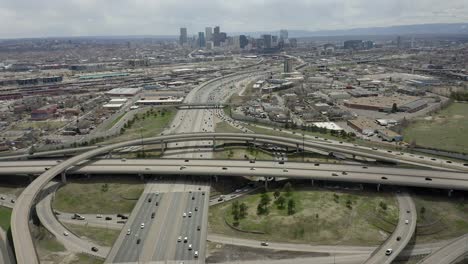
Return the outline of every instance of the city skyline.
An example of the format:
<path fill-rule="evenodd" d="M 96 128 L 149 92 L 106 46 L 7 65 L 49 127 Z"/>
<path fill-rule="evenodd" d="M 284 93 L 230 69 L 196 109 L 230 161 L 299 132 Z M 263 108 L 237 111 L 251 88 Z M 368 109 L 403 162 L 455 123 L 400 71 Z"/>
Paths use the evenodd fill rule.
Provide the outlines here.
<path fill-rule="evenodd" d="M 26 0 L 11 2 L 3 1 L 0 10 L 0 36 L 6 38 L 84 36 L 145 35 L 172 35 L 178 28 L 186 26 L 189 32 L 200 32 L 208 25 L 218 24 L 228 32 L 272 31 L 282 28 L 293 30 L 306 30 L 310 31 L 344 29 L 431 23 L 455 23 L 468 21 L 468 8 L 464 1 L 458 0 L 448 2 L 432 1 L 413 1 L 409 3 L 400 0 L 389 3 L 376 3 L 367 0 L 339 1 L 309 1 L 295 0 L 285 3 L 278 1 L 259 2 L 257 1 L 215 2 L 208 0 L 193 2 L 163 1 L 142 1 L 136 2 L 123 0 L 117 3 L 106 1 L 96 3 L 89 1 L 62 2 L 54 0 L 47 0 L 39 2 Z M 37 12 L 47 6 L 47 11 Z"/>

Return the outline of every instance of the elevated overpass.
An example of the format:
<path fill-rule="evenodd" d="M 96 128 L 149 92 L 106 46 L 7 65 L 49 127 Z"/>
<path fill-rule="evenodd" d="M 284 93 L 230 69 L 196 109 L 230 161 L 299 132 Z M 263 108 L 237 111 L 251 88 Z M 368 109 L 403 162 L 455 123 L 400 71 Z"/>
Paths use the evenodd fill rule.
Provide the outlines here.
<path fill-rule="evenodd" d="M 429 163 L 401 157 L 392 156 L 382 153 L 374 153 L 365 150 L 346 148 L 343 146 L 313 142 L 306 142 L 296 139 L 265 135 L 255 134 L 221 133 L 190 133 L 186 134 L 168 135 L 142 139 L 132 140 L 99 147 L 80 154 L 62 162 L 44 172 L 26 188 L 18 199 L 12 215 L 11 227 L 14 243 L 19 250 L 15 252 L 18 263 L 25 263 L 32 264 L 39 263 L 37 255 L 29 227 L 30 212 L 32 207 L 35 203 L 39 193 L 52 179 L 84 161 L 92 159 L 93 157 L 105 154 L 117 149 L 125 147 L 143 144 L 155 144 L 159 143 L 163 146 L 169 142 L 175 142 L 183 140 L 187 141 L 212 140 L 239 140 L 248 141 L 254 143 L 259 142 L 273 144 L 278 144 L 300 148 L 300 146 L 306 150 L 309 148 L 313 149 L 317 148 L 333 152 L 333 151 L 357 156 L 361 156 L 390 162 L 435 168 L 441 168 L 441 166 L 433 165 Z M 422 181 L 427 187 L 428 185 L 452 188 L 459 188 L 467 183 L 459 177 L 454 179 L 426 180 Z M 225 170 L 222 166 L 221 170 L 214 172 L 219 175 L 223 174 L 237 176 L 253 174 L 250 169 Z M 202 167 L 195 167 L 186 171 L 194 174 L 213 175 L 213 171 Z M 278 169 L 265 169 L 257 174 L 262 176 L 277 175 L 279 171 Z M 405 176 L 395 177 L 397 178 L 387 183 L 398 182 L 405 183 L 410 181 Z M 458 164 L 449 164 L 456 169 L 468 171 L 468 168 Z M 288 173 L 298 177 L 304 173 L 284 171 L 284 168 L 282 173 Z M 166 169 L 174 170 L 175 165 Z M 342 178 L 351 178 L 344 174 Z M 421 181 L 420 177 L 412 181 Z M 184 170 L 179 167 L 179 172 Z M 444 165 L 443 169 L 448 169 Z M 329 177 L 337 177 L 332 175 Z M 385 180 L 381 178 L 379 181 Z"/>
<path fill-rule="evenodd" d="M 281 164 L 277 161 L 224 160 L 205 159 L 105 159 L 101 160 L 85 160 L 67 169 L 65 174 L 75 174 L 88 175 L 93 174 L 116 175 L 120 174 L 151 175 L 188 175 L 211 176 L 241 176 L 274 177 L 334 181 L 420 187 L 463 190 L 468 190 L 468 174 L 461 172 L 450 172 L 431 170 L 373 166 L 350 165 L 344 164 L 328 164 L 293 162 L 285 162 Z M 41 160 L 39 161 L 22 161 L 0 162 L 0 176 L 23 175 L 39 175 L 64 161 L 58 160 Z"/>

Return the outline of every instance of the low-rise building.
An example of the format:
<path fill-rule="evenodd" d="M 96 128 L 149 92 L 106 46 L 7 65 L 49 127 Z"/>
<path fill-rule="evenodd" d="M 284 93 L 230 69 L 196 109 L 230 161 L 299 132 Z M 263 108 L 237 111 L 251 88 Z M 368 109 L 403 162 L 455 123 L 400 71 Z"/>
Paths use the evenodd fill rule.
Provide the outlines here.
<path fill-rule="evenodd" d="M 359 117 L 359 118 L 346 121 L 349 126 L 362 134 L 367 135 L 371 135 L 375 133 L 380 127 L 373 121 L 369 119 L 361 117 Z"/>
<path fill-rule="evenodd" d="M 403 141 L 403 136 L 391 130 L 387 129 L 378 129 L 377 131 L 378 135 L 383 139 L 381 140 L 392 142 L 398 142 Z"/>
<path fill-rule="evenodd" d="M 58 108 L 58 105 L 56 104 L 49 104 L 51 105 L 47 105 L 34 110 L 31 113 L 31 119 L 34 120 L 46 120 L 52 117 L 56 112 Z"/>

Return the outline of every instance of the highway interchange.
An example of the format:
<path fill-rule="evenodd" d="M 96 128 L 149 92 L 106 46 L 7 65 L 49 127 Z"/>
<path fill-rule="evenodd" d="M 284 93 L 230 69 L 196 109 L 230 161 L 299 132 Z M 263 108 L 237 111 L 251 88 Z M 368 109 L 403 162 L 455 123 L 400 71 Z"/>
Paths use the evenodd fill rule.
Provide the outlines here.
<path fill-rule="evenodd" d="M 174 260 L 189 260 L 195 262 L 204 262 L 208 203 L 208 195 L 202 196 L 203 189 L 209 195 L 209 187 L 204 180 L 184 176 L 173 182 L 149 183 L 108 257 L 109 262 L 161 261 Z M 401 174 L 393 168 L 386 175 L 383 168 L 377 168 L 378 172 L 368 171 L 353 174 L 350 168 L 334 169 L 339 176 L 330 175 L 331 170 L 324 170 L 325 165 L 320 165 L 322 171 L 299 167 L 307 164 L 280 166 L 273 164 L 269 166 L 260 164 L 250 165 L 226 166 L 202 164 L 198 166 L 190 164 L 181 170 L 181 160 L 175 160 L 178 165 L 143 165 L 129 166 L 130 161 L 117 160 L 119 165 L 97 166 L 86 173 L 108 172 L 118 173 L 116 168 L 126 162 L 121 173 L 131 173 L 194 175 L 231 175 L 235 176 L 250 175 L 273 177 L 278 175 L 299 178 L 309 175 L 313 179 L 332 179 L 337 177 L 341 180 L 351 179 L 349 181 L 419 186 L 430 187 L 466 190 L 468 185 L 460 171 L 468 171 L 466 164 L 436 160 L 426 157 L 416 157 L 403 153 L 391 153 L 335 142 L 324 142 L 308 140 L 304 145 L 306 150 L 319 150 L 332 151 L 374 159 L 443 170 L 444 172 L 427 171 L 417 176 L 413 175 L 414 181 L 406 174 Z M 85 169 L 89 166 L 77 168 L 80 163 L 119 148 L 150 143 L 161 142 L 191 147 L 196 142 L 209 146 L 217 140 L 234 140 L 275 144 L 279 143 L 286 146 L 300 148 L 301 140 L 262 135 L 245 134 L 241 135 L 229 133 L 220 134 L 212 133 L 214 128 L 214 119 L 213 110 L 197 109 L 188 111 L 179 111 L 169 129 L 163 136 L 114 144 L 90 150 L 64 161 L 58 162 L 47 170 L 43 169 L 42 173 L 19 197 L 12 216 L 12 231 L 14 244 L 22 249 L 15 251 L 18 263 L 38 263 L 28 224 L 30 209 L 42 191 L 54 177 L 68 170 L 73 174 Z M 187 102 L 202 102 L 219 101 L 233 91 L 221 89 L 217 81 L 212 81 L 195 89 L 187 97 Z M 406 219 L 400 218 L 396 231 L 389 239 L 393 240 L 395 236 L 402 235 L 399 246 L 391 242 L 396 256 L 402 250 L 413 233 L 416 219 L 415 215 Z M 165 155 L 177 158 L 189 158 L 191 163 L 198 162 L 192 158 L 211 158 L 211 152 L 185 155 L 176 154 L 171 155 L 170 149 Z M 177 242 L 177 238 L 186 234 L 193 239 L 192 244 L 199 252 L 199 258 L 195 258 L 193 253 L 188 250 L 186 243 Z M 199 208 L 199 213 L 190 217 L 183 217 L 183 213 L 195 207 Z M 236 81 L 252 74 L 245 73 L 240 76 L 234 75 L 229 81 Z M 411 203 L 400 202 L 401 208 L 412 208 Z M 375 261 L 371 258 L 368 263 L 380 263 L 382 256 L 379 252 L 379 260 Z M 2 172 L 6 172 L 8 165 L 5 161 L 6 166 L 2 167 Z M 426 180 L 430 173 L 435 173 L 430 180 Z M 143 230 L 151 230 L 147 232 L 141 230 L 141 223 L 145 223 Z M 14 167 L 18 170 L 24 170 L 28 167 Z M 147 236 L 156 232 L 160 236 Z M 159 206 L 152 205 L 157 201 L 161 202 Z M 360 166 L 360 170 L 372 169 Z M 167 135 L 175 132 L 180 135 Z M 202 231 L 196 230 L 199 224 Z M 154 243 L 162 240 L 166 243 Z M 154 211 L 155 218 L 150 217 Z M 126 235 L 129 228 L 130 234 Z"/>

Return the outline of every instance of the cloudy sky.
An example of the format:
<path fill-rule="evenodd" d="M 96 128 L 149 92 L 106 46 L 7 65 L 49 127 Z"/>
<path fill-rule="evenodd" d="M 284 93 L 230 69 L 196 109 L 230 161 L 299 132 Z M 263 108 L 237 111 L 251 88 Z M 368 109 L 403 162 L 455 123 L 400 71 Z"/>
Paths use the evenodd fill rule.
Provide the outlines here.
<path fill-rule="evenodd" d="M 121 35 L 177 35 L 179 27 L 186 26 L 191 34 L 203 30 L 205 26 L 220 25 L 222 30 L 228 32 L 266 31 L 277 30 L 281 28 L 307 30 L 347 29 L 349 28 L 400 25 L 409 24 L 468 22 L 468 0 L 462 0 L 0 0 L 0 38 L 66 36 Z"/>

